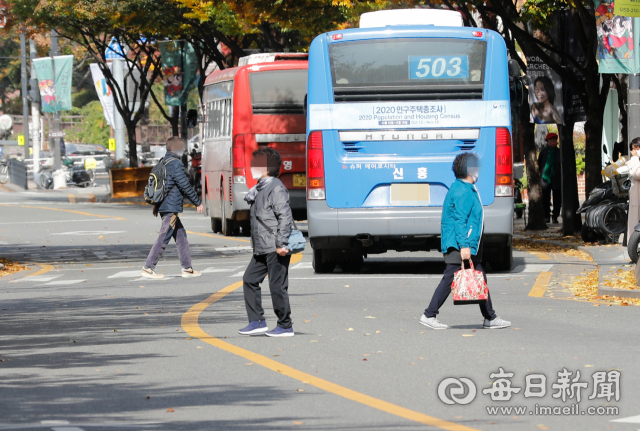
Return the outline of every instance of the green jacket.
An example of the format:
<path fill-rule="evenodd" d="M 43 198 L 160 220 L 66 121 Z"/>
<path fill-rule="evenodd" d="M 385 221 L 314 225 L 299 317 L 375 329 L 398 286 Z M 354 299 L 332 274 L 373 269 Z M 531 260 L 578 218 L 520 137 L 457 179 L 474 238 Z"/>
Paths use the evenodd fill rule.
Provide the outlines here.
<path fill-rule="evenodd" d="M 460 179 L 456 179 L 447 193 L 443 206 L 441 224 L 441 250 L 444 254 L 451 248 L 459 250 L 463 248 L 470 248 L 472 256 L 477 254 L 483 227 L 483 206 L 477 190 L 475 186 Z"/>

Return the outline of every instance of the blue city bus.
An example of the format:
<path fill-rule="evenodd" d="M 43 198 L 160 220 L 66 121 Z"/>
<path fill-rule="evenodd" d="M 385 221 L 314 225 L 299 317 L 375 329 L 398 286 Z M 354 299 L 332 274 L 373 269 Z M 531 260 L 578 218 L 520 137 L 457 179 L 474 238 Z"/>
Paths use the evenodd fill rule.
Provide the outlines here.
<path fill-rule="evenodd" d="M 332 272 L 338 264 L 344 272 L 359 271 L 366 255 L 397 251 L 427 251 L 440 249 L 440 223 L 444 197 L 455 179 L 451 164 L 458 153 L 472 151 L 480 157 L 480 176 L 476 185 L 484 207 L 483 255 L 493 269 L 508 270 L 512 267 L 513 185 L 508 59 L 505 43 L 498 33 L 480 28 L 458 26 L 439 26 L 437 16 L 434 25 L 392 25 L 334 31 L 317 36 L 310 46 L 307 106 L 307 206 L 310 243 L 313 249 L 313 267 L 317 273 Z M 437 14 L 444 11 L 414 9 L 406 12 Z"/>

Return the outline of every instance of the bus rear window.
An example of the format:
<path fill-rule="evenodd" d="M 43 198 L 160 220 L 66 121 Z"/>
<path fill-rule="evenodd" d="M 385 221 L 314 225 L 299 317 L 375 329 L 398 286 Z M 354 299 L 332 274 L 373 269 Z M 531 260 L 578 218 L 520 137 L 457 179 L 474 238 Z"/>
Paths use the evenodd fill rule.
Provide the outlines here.
<path fill-rule="evenodd" d="M 486 50 L 486 42 L 482 41 L 444 38 L 399 38 L 333 43 L 329 47 L 335 102 L 359 101 L 450 100 L 482 99 Z"/>
<path fill-rule="evenodd" d="M 254 114 L 277 114 L 281 115 L 286 114 L 304 114 L 303 106 L 305 96 L 307 92 L 307 69 L 299 69 L 297 70 L 284 70 L 274 71 L 254 72 L 249 74 L 252 105 Z"/>

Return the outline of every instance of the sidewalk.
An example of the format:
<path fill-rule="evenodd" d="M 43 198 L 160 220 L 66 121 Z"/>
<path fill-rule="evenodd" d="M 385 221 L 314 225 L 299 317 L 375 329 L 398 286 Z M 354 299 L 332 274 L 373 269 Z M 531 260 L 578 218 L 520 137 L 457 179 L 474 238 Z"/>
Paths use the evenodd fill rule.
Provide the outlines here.
<path fill-rule="evenodd" d="M 87 187 L 88 188 L 74 187 L 69 187 L 64 189 L 52 190 L 38 189 L 33 181 L 30 180 L 28 190 L 10 183 L 5 184 L 0 187 L 0 192 L 24 193 L 53 201 L 63 201 L 71 203 L 84 203 L 88 202 L 95 203 L 130 203 L 141 204 L 145 203 L 143 197 L 112 198 L 110 190 L 108 186 Z"/>
<path fill-rule="evenodd" d="M 586 253 L 591 259 L 593 263 L 593 270 L 597 270 L 598 296 L 611 296 L 631 298 L 640 298 L 640 287 L 635 285 L 635 277 L 630 278 L 628 273 L 633 271 L 634 267 L 628 255 L 626 248 L 618 244 L 604 245 L 590 245 L 584 243 L 579 236 L 573 237 L 563 237 L 561 233 L 561 225 L 550 225 L 549 229 L 541 231 L 525 231 L 523 219 L 514 219 L 514 239 L 530 240 L 543 244 L 549 244 Z M 564 268 L 558 276 L 558 280 L 564 281 L 557 284 L 567 285 L 567 280 L 573 280 L 577 277 L 583 277 L 585 269 L 578 271 Z"/>

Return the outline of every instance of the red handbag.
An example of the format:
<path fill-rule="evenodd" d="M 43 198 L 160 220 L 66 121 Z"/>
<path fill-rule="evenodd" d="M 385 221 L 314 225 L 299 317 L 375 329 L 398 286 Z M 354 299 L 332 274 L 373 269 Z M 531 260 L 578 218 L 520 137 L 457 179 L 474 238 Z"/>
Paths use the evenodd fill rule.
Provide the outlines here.
<path fill-rule="evenodd" d="M 462 263 L 462 269 L 455 273 L 451 289 L 454 303 L 456 305 L 485 303 L 488 298 L 488 287 L 482 272 L 474 269 L 473 261 L 469 260 L 470 266 L 469 270 L 464 268 L 464 260 Z"/>

